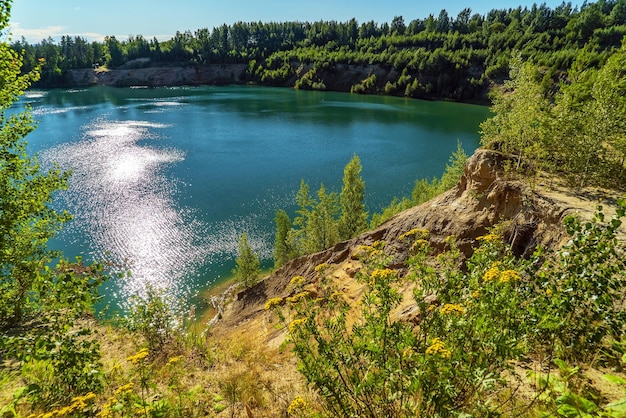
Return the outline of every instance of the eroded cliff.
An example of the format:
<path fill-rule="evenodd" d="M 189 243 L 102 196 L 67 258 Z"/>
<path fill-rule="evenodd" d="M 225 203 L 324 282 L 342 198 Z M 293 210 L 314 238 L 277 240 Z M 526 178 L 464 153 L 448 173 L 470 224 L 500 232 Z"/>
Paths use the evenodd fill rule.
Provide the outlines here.
<path fill-rule="evenodd" d="M 504 237 L 518 256 L 528 255 L 538 244 L 548 248 L 560 246 L 565 242 L 566 234 L 562 226 L 564 217 L 576 210 L 576 206 L 555 198 L 549 185 L 530 187 L 527 182 L 519 181 L 503 169 L 510 158 L 498 152 L 480 149 L 468 160 L 464 174 L 456 187 L 423 204 L 400 213 L 379 227 L 348 241 L 340 243 L 324 251 L 292 260 L 253 287 L 239 292 L 226 308 L 217 326 L 249 332 L 260 333 L 269 343 L 282 341 L 283 333 L 270 326 L 264 307 L 265 302 L 271 298 L 290 296 L 289 283 L 294 276 L 303 276 L 308 284 L 308 289 L 314 292 L 317 285 L 315 267 L 322 263 L 327 263 L 336 282 L 347 297 L 356 301 L 364 289 L 354 278 L 361 265 L 355 254 L 360 245 L 370 245 L 376 241 L 385 241 L 385 252 L 393 258 L 393 267 L 402 273 L 409 253 L 408 243 L 398 237 L 416 227 L 430 230 L 430 244 L 437 251 L 445 250 L 447 237 L 454 236 L 461 251 L 467 256 L 471 254 L 476 243 L 476 238 L 486 233 L 488 229 L 498 224 L 502 225 Z M 410 306 L 402 306 L 401 310 L 410 311 Z"/>

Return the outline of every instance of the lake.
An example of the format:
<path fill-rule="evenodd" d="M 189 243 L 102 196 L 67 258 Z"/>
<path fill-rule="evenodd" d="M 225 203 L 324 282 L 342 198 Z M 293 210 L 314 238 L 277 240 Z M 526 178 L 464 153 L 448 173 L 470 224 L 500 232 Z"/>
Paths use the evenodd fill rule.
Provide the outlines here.
<path fill-rule="evenodd" d="M 344 167 L 354 154 L 360 156 L 366 188 L 366 204 L 370 213 L 382 210 L 395 196 L 410 196 L 415 179 L 441 175 L 459 140 L 469 154 L 479 145 L 478 124 L 490 115 L 486 107 L 454 103 L 418 101 L 400 98 L 245 86 L 218 87 L 117 89 L 101 87 L 79 90 L 28 91 L 19 106 L 30 103 L 39 127 L 27 137 L 30 151 L 36 152 L 45 167 L 55 162 L 73 172 L 68 191 L 58 194 L 56 204 L 70 211 L 75 217 L 50 245 L 63 251 L 68 258 L 80 255 L 86 260 L 108 259 L 128 267 L 133 275 L 108 282 L 102 289 L 104 300 L 114 308 L 125 308 L 131 296 L 144 294 L 147 285 L 162 289 L 169 295 L 183 301 L 183 306 L 198 302 L 198 292 L 223 280 L 233 270 L 239 234 L 247 233 L 249 242 L 268 268 L 272 263 L 275 212 L 282 207 L 294 216 L 294 197 L 303 178 L 315 193 L 322 182 L 329 190 L 340 191 Z"/>

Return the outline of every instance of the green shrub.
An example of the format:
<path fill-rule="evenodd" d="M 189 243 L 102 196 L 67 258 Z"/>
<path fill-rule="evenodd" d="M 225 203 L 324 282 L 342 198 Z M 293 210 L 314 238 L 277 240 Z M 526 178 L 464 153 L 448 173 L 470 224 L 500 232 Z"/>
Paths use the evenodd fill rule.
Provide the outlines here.
<path fill-rule="evenodd" d="M 478 239 L 478 247 L 464 264 L 452 238 L 448 239 L 448 250 L 434 257 L 428 241 L 428 231 L 416 229 L 403 234 L 399 239 L 408 241 L 412 252 L 405 277 L 390 267 L 392 260 L 384 254 L 384 242 L 360 247 L 357 253 L 364 264 L 355 277 L 364 287 L 363 298 L 351 306 L 331 280 L 333 272 L 330 266 L 319 265 L 320 285 L 314 294 L 302 292 L 285 300 L 292 311 L 288 316 L 282 304 L 269 304 L 267 309 L 276 309 L 288 328 L 293 349 L 299 360 L 299 370 L 324 399 L 323 409 L 330 416 L 492 416 L 519 407 L 514 395 L 516 380 L 511 361 L 535 355 L 550 365 L 558 355 L 579 362 L 597 355 L 601 349 L 608 349 L 607 342 L 624 334 L 624 317 L 619 305 L 625 283 L 624 247 L 614 237 L 626 208 L 626 203 L 621 202 L 614 219 L 605 224 L 601 211 L 593 222 L 583 223 L 572 216 L 565 221 L 572 241 L 556 253 L 537 251 L 528 260 L 516 258 L 495 231 Z M 397 288 L 407 279 L 415 283 L 413 315 L 409 318 L 398 319 L 398 308 L 403 299 Z"/>

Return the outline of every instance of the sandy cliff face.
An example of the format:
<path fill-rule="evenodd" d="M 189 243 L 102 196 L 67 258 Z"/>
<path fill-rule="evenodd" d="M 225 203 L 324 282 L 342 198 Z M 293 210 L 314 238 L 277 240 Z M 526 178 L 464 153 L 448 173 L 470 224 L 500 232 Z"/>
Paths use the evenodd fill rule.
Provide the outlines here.
<path fill-rule="evenodd" d="M 495 151 L 479 150 L 469 159 L 462 178 L 456 187 L 428 202 L 400 213 L 376 229 L 365 233 L 358 237 L 338 244 L 324 251 L 293 260 L 253 287 L 237 294 L 235 299 L 226 309 L 219 326 L 231 327 L 248 322 L 257 329 L 265 327 L 267 340 L 280 339 L 276 331 L 266 324 L 264 308 L 265 301 L 270 298 L 289 296 L 288 285 L 292 277 L 302 275 L 314 288 L 316 279 L 315 266 L 325 262 L 331 266 L 332 275 L 345 293 L 356 299 L 363 290 L 353 278 L 360 266 L 355 254 L 357 248 L 361 245 L 369 245 L 378 240 L 386 242 L 386 252 L 393 257 L 393 267 L 402 271 L 409 249 L 405 240 L 400 240 L 399 236 L 415 228 L 422 228 L 430 231 L 430 244 L 437 250 L 444 250 L 447 236 L 455 236 L 460 249 L 466 255 L 470 255 L 476 243 L 476 238 L 485 234 L 488 228 L 505 221 L 505 238 L 518 256 L 528 254 L 538 244 L 548 247 L 558 246 L 563 243 L 566 235 L 562 227 L 563 218 L 572 210 L 548 196 L 518 181 L 509 179 L 502 170 L 507 157 Z"/>
<path fill-rule="evenodd" d="M 242 82 L 245 77 L 245 71 L 247 67 L 245 64 L 217 64 L 213 65 L 193 66 L 178 67 L 174 66 L 139 68 L 125 68 L 111 70 L 95 69 L 70 70 L 68 83 L 77 86 L 90 86 L 99 85 L 119 87 L 140 86 L 158 87 L 165 86 L 187 86 L 233 84 Z"/>

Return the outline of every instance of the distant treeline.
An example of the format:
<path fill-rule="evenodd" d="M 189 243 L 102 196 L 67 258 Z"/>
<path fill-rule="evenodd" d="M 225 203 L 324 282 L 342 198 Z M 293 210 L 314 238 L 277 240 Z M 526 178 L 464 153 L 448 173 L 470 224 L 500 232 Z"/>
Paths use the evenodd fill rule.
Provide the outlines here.
<path fill-rule="evenodd" d="M 626 0 L 603 0 L 593 3 L 585 3 L 579 8 L 565 2 L 553 10 L 544 4 L 530 8 L 494 9 L 485 15 L 475 14 L 468 7 L 452 18 L 445 9 L 438 14 L 406 22 L 402 16 L 397 16 L 389 23 L 347 21 L 291 22 L 277 23 L 245 22 L 194 31 L 179 32 L 169 41 L 148 40 L 138 34 L 122 41 L 111 35 L 102 42 L 88 42 L 85 38 L 65 36 L 58 43 L 50 38 L 33 45 L 23 39 L 12 44 L 13 49 L 24 53 L 25 73 L 35 67 L 41 57 L 46 60 L 39 86 L 60 86 L 66 84 L 68 70 L 104 66 L 112 69 L 125 66 L 232 64 L 248 64 L 248 70 L 239 82 L 251 82 L 268 85 L 287 85 L 305 89 L 327 89 L 428 98 L 471 100 L 482 97 L 493 82 L 499 83 L 508 76 L 509 61 L 513 50 L 520 51 L 523 58 L 542 68 L 546 83 L 552 83 L 567 69 L 575 65 L 587 68 L 601 66 L 619 46 L 626 33 Z M 365 67 L 365 76 L 348 87 L 332 82 L 348 67 Z"/>

